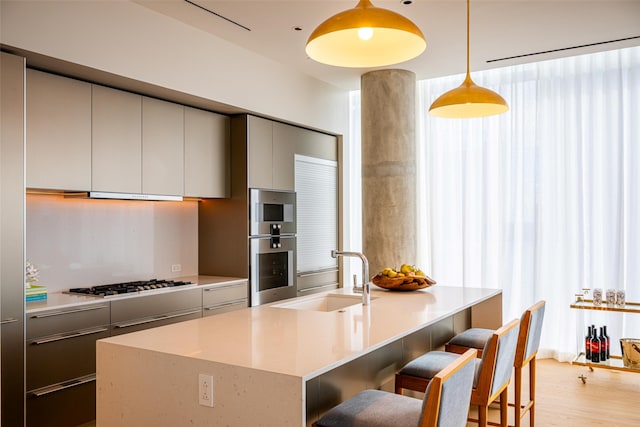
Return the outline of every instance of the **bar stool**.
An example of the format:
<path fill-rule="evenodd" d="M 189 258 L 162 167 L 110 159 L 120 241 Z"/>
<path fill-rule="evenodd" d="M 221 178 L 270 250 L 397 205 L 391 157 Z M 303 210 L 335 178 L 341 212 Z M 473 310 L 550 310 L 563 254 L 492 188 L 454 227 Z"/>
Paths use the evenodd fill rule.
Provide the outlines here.
<path fill-rule="evenodd" d="M 514 403 L 509 405 L 514 407 L 515 417 L 515 427 L 520 427 L 522 418 L 529 411 L 529 425 L 533 427 L 535 419 L 535 401 L 536 357 L 538 350 L 546 302 L 542 299 L 524 311 L 521 317 L 520 329 L 514 362 Z M 481 349 L 492 334 L 493 330 L 478 328 L 471 328 L 455 336 L 445 346 L 446 351 L 458 353 L 463 353 L 472 348 Z M 522 369 L 529 365 L 529 399 L 526 404 L 522 404 Z"/>
<path fill-rule="evenodd" d="M 478 419 L 468 419 L 468 421 L 477 422 L 482 427 L 487 427 L 488 406 L 499 397 L 501 426 L 507 427 L 508 389 L 513 367 L 520 323 L 519 319 L 514 319 L 494 332 L 484 346 L 482 358 L 475 361 L 475 369 L 474 386 L 472 390 L 469 403 L 478 407 Z M 432 351 L 421 356 L 405 365 L 396 375 L 395 392 L 401 395 L 404 388 L 420 392 L 424 392 L 431 380 L 433 374 L 456 357 L 456 353 L 452 353 L 440 351 Z"/>
<path fill-rule="evenodd" d="M 357 394 L 351 398 L 328 411 L 324 416 L 312 425 L 319 427 L 340 427 L 351 426 L 355 427 L 408 426 L 433 427 L 441 426 L 452 427 L 465 427 L 468 410 L 467 402 L 470 397 L 474 374 L 474 362 L 477 352 L 474 348 L 461 355 L 455 355 L 451 362 L 435 375 L 426 390 L 423 400 L 391 393 L 379 390 L 366 390 Z"/>

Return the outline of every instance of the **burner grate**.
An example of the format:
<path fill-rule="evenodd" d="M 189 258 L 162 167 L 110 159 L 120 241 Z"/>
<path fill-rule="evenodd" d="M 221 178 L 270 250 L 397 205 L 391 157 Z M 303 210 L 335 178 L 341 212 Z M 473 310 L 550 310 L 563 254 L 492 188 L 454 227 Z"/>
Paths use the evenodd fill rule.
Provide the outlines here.
<path fill-rule="evenodd" d="M 153 279 L 145 281 L 136 281 L 96 286 L 84 288 L 75 288 L 69 289 L 69 293 L 103 297 L 141 292 L 188 285 L 192 285 L 192 282 L 184 281 L 164 280 Z"/>

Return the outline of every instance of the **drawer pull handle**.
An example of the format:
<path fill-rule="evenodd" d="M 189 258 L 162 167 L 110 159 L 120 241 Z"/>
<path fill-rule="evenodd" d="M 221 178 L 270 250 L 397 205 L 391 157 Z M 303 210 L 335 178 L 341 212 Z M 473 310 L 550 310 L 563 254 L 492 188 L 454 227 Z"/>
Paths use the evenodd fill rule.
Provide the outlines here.
<path fill-rule="evenodd" d="M 305 293 L 309 292 L 316 291 L 319 289 L 334 285 L 333 286 L 336 288 L 337 288 L 337 284 L 333 283 L 327 283 L 329 284 L 324 284 L 307 288 L 302 289 L 298 289 L 298 292 L 302 294 Z"/>
<path fill-rule="evenodd" d="M 229 306 L 242 304 L 246 304 L 246 300 L 242 299 L 243 300 L 235 300 L 230 302 L 222 303 L 205 307 L 204 306 L 204 310 L 214 310 L 225 307 Z"/>
<path fill-rule="evenodd" d="M 3 324 L 8 324 L 13 323 L 18 321 L 18 319 L 14 318 L 8 318 L 1 321 L 0 320 L 0 324 L 5 325 Z"/>
<path fill-rule="evenodd" d="M 42 314 L 39 314 L 31 316 L 32 319 L 36 319 L 45 318 L 56 316 L 69 314 L 82 312 L 89 311 L 98 310 L 109 307 L 106 305 L 99 305 L 97 306 L 93 306 L 70 310 L 66 310 L 50 312 Z"/>
<path fill-rule="evenodd" d="M 203 289 L 204 292 L 210 292 L 225 289 L 236 287 L 240 287 L 245 285 L 245 283 L 236 283 L 234 284 L 224 285 L 220 285 L 212 287 L 204 288 Z"/>
<path fill-rule="evenodd" d="M 40 340 L 36 340 L 31 343 L 34 345 L 40 345 L 48 343 L 53 342 L 89 335 L 98 333 L 108 331 L 108 328 L 104 327 L 100 327 L 102 328 L 97 328 L 88 330 L 71 333 L 70 334 L 58 335 L 46 338 Z"/>
<path fill-rule="evenodd" d="M 96 381 L 95 373 L 87 376 L 76 379 L 62 383 L 60 383 L 50 386 L 31 392 L 32 397 L 40 397 L 66 389 L 84 384 L 91 382 Z"/>
<path fill-rule="evenodd" d="M 149 318 L 115 325 L 115 328 L 124 328 L 146 324 L 158 321 L 180 317 L 194 314 L 200 312 L 199 308 L 198 310 L 193 310 L 185 313 L 181 313 L 169 315 L 163 315 L 152 318 Z"/>
<path fill-rule="evenodd" d="M 338 270 L 334 268 L 330 268 L 326 269 L 311 271 L 303 273 L 298 273 L 297 276 L 298 277 L 302 278 L 307 277 L 324 274 L 331 273 L 338 273 Z"/>

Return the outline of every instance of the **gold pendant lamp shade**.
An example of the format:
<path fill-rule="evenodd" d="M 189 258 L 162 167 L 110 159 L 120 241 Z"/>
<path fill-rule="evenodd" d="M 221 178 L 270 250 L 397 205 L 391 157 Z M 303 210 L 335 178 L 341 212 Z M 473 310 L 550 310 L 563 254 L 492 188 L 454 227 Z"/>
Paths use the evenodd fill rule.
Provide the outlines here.
<path fill-rule="evenodd" d="M 460 86 L 443 94 L 434 101 L 430 107 L 429 112 L 432 116 L 448 118 L 469 118 L 482 117 L 500 114 L 510 110 L 504 98 L 495 92 L 475 84 L 471 78 L 469 68 L 469 54 L 470 0 L 467 0 L 467 70 L 465 79 Z"/>
<path fill-rule="evenodd" d="M 420 30 L 413 22 L 399 14 L 389 10 L 373 6 L 369 0 L 360 0 L 356 7 L 334 15 L 319 25 L 309 37 L 306 47 L 306 53 L 312 59 L 321 63 L 334 66 L 357 68 L 377 67 L 400 63 L 416 57 L 426 49 L 426 42 L 424 36 Z"/>

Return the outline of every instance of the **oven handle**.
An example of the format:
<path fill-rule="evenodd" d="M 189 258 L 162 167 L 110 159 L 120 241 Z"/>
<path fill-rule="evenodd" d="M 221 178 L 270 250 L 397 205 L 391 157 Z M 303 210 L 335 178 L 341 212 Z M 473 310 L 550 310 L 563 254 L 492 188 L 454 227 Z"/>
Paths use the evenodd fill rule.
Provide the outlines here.
<path fill-rule="evenodd" d="M 296 250 L 295 242 L 296 236 L 294 235 L 285 235 L 275 236 L 267 235 L 263 237 L 250 237 L 250 249 L 251 257 L 257 254 L 263 254 L 285 252 L 295 252 Z M 277 238 L 277 242 L 280 243 L 280 247 L 274 247 L 270 245 L 275 241 L 273 240 Z M 261 247 L 261 242 L 268 242 L 267 247 Z"/>
<path fill-rule="evenodd" d="M 89 311 L 97 310 L 109 307 L 106 305 L 98 305 L 94 306 L 68 310 L 54 311 L 42 314 L 39 314 L 31 316 L 32 319 L 37 319 L 50 317 L 69 314 L 82 312 Z"/>
<path fill-rule="evenodd" d="M 117 328 L 124 328 L 146 324 L 158 321 L 170 319 L 193 314 L 197 313 L 201 311 L 199 308 L 198 310 L 194 310 L 187 312 L 168 315 L 163 315 L 151 318 L 147 318 L 145 319 L 118 324 L 113 327 Z"/>

